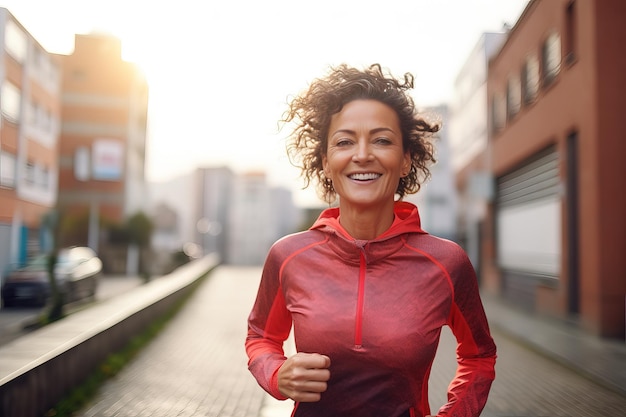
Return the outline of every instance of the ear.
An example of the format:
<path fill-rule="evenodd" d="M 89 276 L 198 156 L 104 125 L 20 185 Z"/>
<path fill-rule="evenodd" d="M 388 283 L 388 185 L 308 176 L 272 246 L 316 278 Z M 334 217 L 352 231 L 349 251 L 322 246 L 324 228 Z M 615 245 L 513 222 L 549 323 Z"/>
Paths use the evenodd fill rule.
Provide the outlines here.
<path fill-rule="evenodd" d="M 402 165 L 402 173 L 403 173 L 402 177 L 405 177 L 409 174 L 411 166 L 412 161 L 411 160 L 411 156 L 409 152 L 405 152 Z"/>
<path fill-rule="evenodd" d="M 322 165 L 324 173 L 324 175 L 327 177 L 325 178 L 330 178 L 330 170 L 328 166 L 328 161 L 325 155 L 322 158 Z"/>

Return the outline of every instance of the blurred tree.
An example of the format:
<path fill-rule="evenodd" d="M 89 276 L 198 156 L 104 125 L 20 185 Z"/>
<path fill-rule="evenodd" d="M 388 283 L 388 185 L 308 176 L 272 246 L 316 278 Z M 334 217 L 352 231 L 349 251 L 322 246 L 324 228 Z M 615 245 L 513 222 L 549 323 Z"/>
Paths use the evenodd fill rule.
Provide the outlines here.
<path fill-rule="evenodd" d="M 150 273 L 147 266 L 145 257 L 146 255 L 145 250 L 150 246 L 153 227 L 151 220 L 142 212 L 138 212 L 130 217 L 125 224 L 125 228 L 127 232 L 129 254 L 134 253 L 136 256 L 129 256 L 129 260 L 134 259 L 136 263 L 135 266 L 131 265 L 131 268 L 135 267 L 138 272 L 140 272 L 147 282 L 150 278 Z"/>
<path fill-rule="evenodd" d="M 87 246 L 89 229 L 89 213 L 87 209 L 79 212 L 70 214 L 66 213 L 60 220 L 58 238 L 58 247 L 79 246 Z"/>
<path fill-rule="evenodd" d="M 130 244 L 135 244 L 141 248 L 144 248 L 150 245 L 151 238 L 153 229 L 153 225 L 150 219 L 143 213 L 139 212 L 129 218 L 126 223 L 126 227 L 128 234 L 128 240 Z"/>
<path fill-rule="evenodd" d="M 310 208 L 304 210 L 304 218 L 299 226 L 297 231 L 303 231 L 308 229 L 312 226 L 319 216 L 323 210 L 322 208 Z"/>

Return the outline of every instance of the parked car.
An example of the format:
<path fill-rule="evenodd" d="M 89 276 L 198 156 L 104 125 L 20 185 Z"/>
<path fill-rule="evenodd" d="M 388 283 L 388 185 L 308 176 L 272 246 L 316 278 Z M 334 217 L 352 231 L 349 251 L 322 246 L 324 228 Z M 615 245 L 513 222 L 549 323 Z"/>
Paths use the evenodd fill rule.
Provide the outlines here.
<path fill-rule="evenodd" d="M 60 249 L 54 271 L 58 289 L 63 294 L 65 303 L 75 301 L 95 295 L 103 264 L 94 251 L 87 247 L 72 247 Z M 49 254 L 43 254 L 34 258 L 23 267 L 15 269 L 7 274 L 2 285 L 1 294 L 4 306 L 25 305 L 44 306 L 51 296 L 50 284 L 47 269 Z"/>

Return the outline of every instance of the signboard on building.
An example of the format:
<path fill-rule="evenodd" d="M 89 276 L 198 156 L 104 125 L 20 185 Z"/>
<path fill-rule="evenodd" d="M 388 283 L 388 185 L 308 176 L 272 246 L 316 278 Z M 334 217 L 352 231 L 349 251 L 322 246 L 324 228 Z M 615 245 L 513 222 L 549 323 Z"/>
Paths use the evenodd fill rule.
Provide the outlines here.
<path fill-rule="evenodd" d="M 111 181 L 121 180 L 123 174 L 124 148 L 121 141 L 113 139 L 95 139 L 92 145 L 92 179 L 96 180 Z"/>

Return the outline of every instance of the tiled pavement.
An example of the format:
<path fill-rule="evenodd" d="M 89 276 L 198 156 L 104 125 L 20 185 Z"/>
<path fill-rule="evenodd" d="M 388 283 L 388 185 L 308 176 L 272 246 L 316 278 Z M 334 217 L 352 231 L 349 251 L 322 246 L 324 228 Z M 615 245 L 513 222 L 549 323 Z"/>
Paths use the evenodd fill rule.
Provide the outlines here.
<path fill-rule="evenodd" d="M 252 417 L 258 415 L 265 396 L 247 370 L 244 343 L 248 311 L 254 300 L 258 278 L 258 268 L 247 269 L 218 267 L 187 302 L 185 306 L 168 324 L 161 334 L 131 363 L 116 377 L 105 384 L 95 402 L 86 408 L 79 416 L 117 416 L 121 417 L 144 416 L 148 417 L 197 416 L 231 416 Z"/>
<path fill-rule="evenodd" d="M 77 416 L 109 417 L 158 416 L 283 417 L 289 417 L 290 403 L 271 400 L 258 386 L 247 370 L 243 344 L 246 331 L 246 318 L 255 296 L 260 268 L 239 268 L 222 266 L 217 268 L 158 337 L 115 378 L 106 383 L 97 398 Z M 544 354 L 530 344 L 522 343 L 499 330 L 506 319 L 525 332 L 533 322 L 527 323 L 517 317 L 504 314 L 498 305 L 486 303 L 486 311 L 495 324 L 493 334 L 500 351 L 496 367 L 497 375 L 483 417 L 581 417 L 622 415 L 626 409 L 626 397 L 622 393 L 595 382 Z M 434 412 L 446 399 L 446 387 L 454 373 L 454 341 L 450 331 L 445 330 L 431 376 L 430 401 Z M 601 354 L 606 345 L 586 346 L 586 353 Z M 613 355 L 615 372 L 626 365 L 619 355 Z M 537 326 L 533 332 L 551 332 L 550 328 Z M 581 339 L 570 338 L 569 344 Z M 617 353 L 623 352 L 618 346 Z"/>

